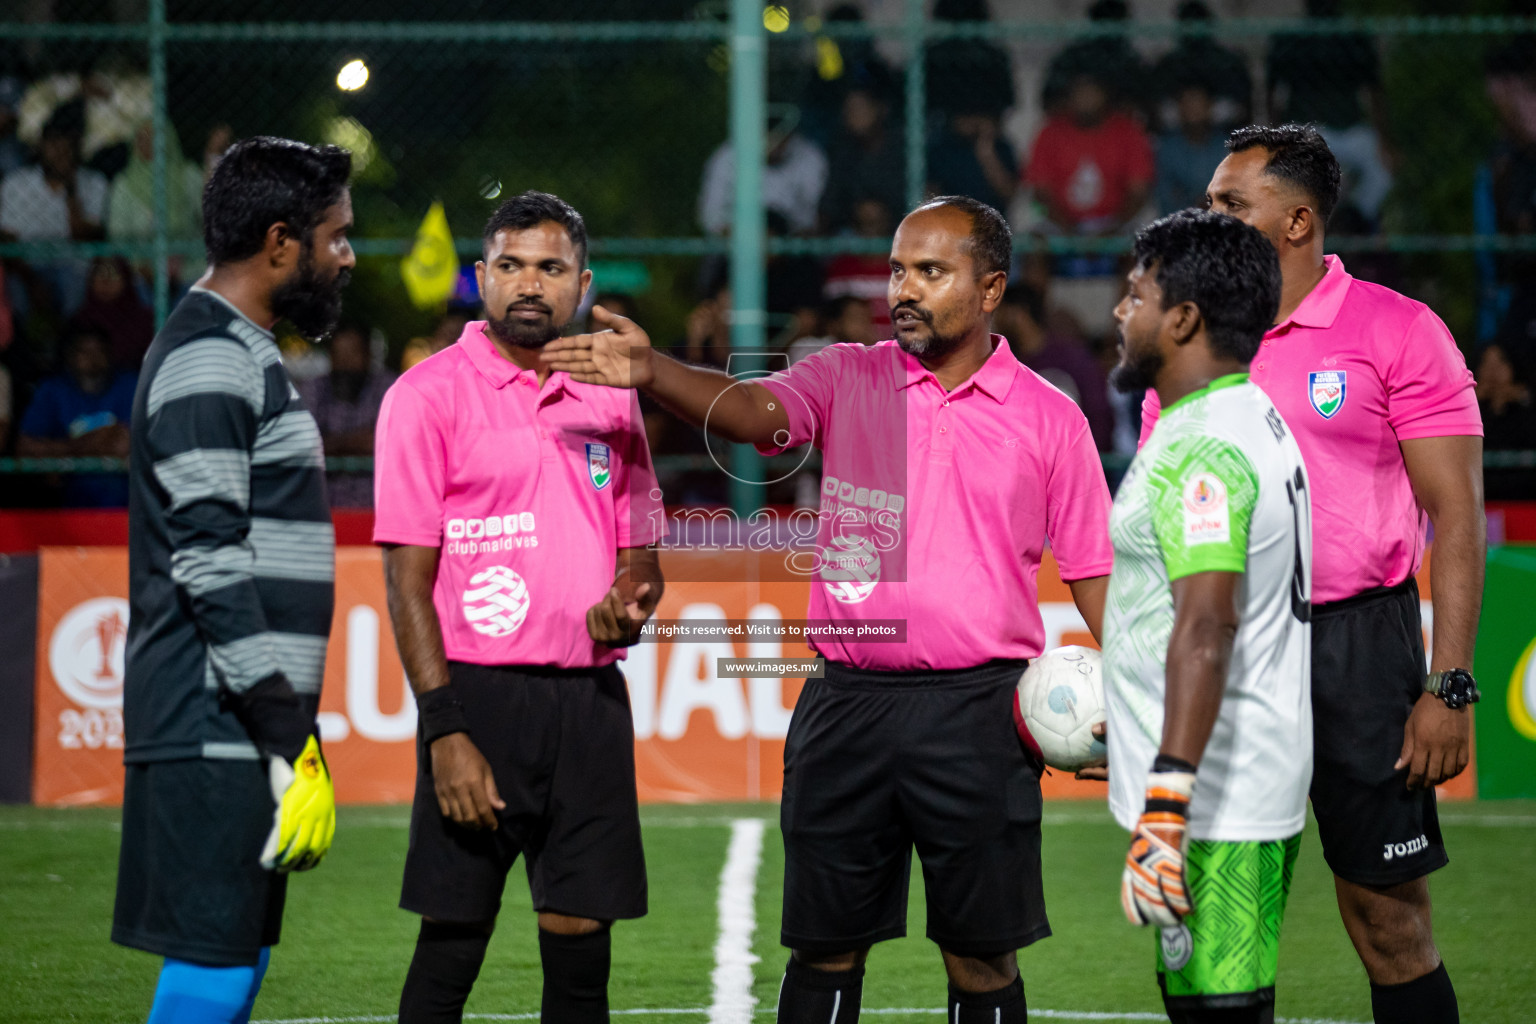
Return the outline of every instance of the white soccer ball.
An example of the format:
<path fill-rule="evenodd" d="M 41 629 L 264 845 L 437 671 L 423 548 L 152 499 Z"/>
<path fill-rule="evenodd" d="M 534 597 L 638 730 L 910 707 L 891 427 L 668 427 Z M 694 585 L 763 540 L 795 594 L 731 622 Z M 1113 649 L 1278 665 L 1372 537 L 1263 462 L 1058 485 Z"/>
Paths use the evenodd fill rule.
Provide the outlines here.
<path fill-rule="evenodd" d="M 1047 765 L 1063 771 L 1076 771 L 1086 766 L 1103 762 L 1107 753 L 1104 742 L 1093 735 L 1093 727 L 1106 719 L 1100 651 L 1080 646 L 1066 646 L 1046 652 L 1031 662 L 1016 684 L 1015 721 L 1027 728 Z"/>

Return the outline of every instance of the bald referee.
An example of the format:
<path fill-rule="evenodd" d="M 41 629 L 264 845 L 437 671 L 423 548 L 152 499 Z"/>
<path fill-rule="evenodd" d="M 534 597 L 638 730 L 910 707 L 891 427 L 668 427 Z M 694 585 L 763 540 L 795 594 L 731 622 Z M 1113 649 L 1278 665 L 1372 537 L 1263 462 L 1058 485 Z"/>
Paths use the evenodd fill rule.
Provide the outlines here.
<path fill-rule="evenodd" d="M 1374 1017 L 1379 1024 L 1449 1024 L 1460 1019 L 1455 992 L 1432 935 L 1428 875 L 1448 862 L 1436 811 L 1434 786 L 1460 773 L 1469 761 L 1471 709 L 1479 695 L 1471 674 L 1485 563 L 1481 421 L 1471 375 L 1446 325 L 1424 304 L 1348 274 L 1338 256 L 1324 254 L 1324 226 L 1340 195 L 1340 166 L 1313 126 L 1238 128 L 1207 189 L 1207 205 L 1258 228 L 1279 251 L 1282 281 L 1281 307 L 1250 368 L 1250 379 L 1269 396 L 1296 437 L 1309 473 L 1314 517 L 1312 681 L 1315 764 L 1310 794 L 1325 858 L 1334 873 L 1340 915 L 1370 980 Z M 1434 527 L 1432 671 L 1426 674 L 1416 575 L 1424 552 L 1426 524 Z M 1156 391 L 1147 392 L 1143 442 L 1159 414 Z"/>
<path fill-rule="evenodd" d="M 791 951 L 777 1013 L 785 1024 L 847 1024 L 858 1019 L 865 959 L 873 943 L 903 935 L 912 849 L 921 857 L 928 903 L 928 935 L 940 948 L 948 975 L 950 1024 L 1018 1024 L 1028 1018 L 1015 951 L 1049 934 L 1040 879 L 1040 776 L 1011 722 L 1012 695 L 1020 672 L 1045 641 L 1034 582 L 1047 538 L 1091 631 L 1098 634 L 1112 557 L 1107 534 L 1109 496 L 1086 420 L 1073 402 L 1020 364 L 988 324 L 1005 288 L 1012 236 L 1000 213 L 972 198 L 952 196 L 930 200 L 903 220 L 893 241 L 888 292 L 897 338 L 874 346 L 836 344 L 761 382 L 740 382 L 715 370 L 685 365 L 652 350 L 645 332 L 629 320 L 598 314 L 613 330 L 551 343 L 543 358 L 580 381 L 641 388 L 686 420 L 769 453 L 813 442 L 824 457 L 818 566 L 808 616 L 841 628 L 880 619 L 902 626 L 902 642 L 876 643 L 829 636 L 811 642 L 827 660 L 824 679 L 807 679 L 786 739 L 782 825 L 786 858 L 782 941 Z"/>

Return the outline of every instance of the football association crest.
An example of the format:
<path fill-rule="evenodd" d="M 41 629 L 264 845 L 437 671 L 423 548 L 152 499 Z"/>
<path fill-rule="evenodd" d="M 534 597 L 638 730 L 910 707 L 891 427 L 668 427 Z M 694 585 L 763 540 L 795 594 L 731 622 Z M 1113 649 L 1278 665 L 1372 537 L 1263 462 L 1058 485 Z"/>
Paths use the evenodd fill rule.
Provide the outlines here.
<path fill-rule="evenodd" d="M 1346 370 L 1313 372 L 1308 374 L 1308 388 L 1310 401 L 1315 410 L 1325 419 L 1331 419 L 1341 409 L 1346 397 Z"/>
<path fill-rule="evenodd" d="M 1160 945 L 1164 967 L 1170 971 L 1176 972 L 1182 970 L 1189 962 L 1192 957 L 1192 936 L 1186 924 L 1181 923 L 1173 927 L 1160 929 Z"/>
<path fill-rule="evenodd" d="M 1225 487 L 1218 477 L 1208 473 L 1200 473 L 1191 478 L 1185 486 L 1184 501 L 1189 511 L 1195 514 L 1207 514 L 1217 511 L 1226 501 Z"/>
<path fill-rule="evenodd" d="M 611 459 L 610 448 L 607 444 L 593 443 L 585 444 L 589 476 L 594 487 L 599 490 L 604 489 L 609 483 L 611 479 Z"/>

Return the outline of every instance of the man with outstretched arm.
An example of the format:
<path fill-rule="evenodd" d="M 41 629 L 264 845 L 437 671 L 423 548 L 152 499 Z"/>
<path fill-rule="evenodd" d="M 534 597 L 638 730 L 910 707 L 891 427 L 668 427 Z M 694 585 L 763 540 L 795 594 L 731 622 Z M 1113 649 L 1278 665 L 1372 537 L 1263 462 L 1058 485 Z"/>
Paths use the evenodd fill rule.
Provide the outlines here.
<path fill-rule="evenodd" d="M 858 1019 L 865 959 L 873 943 L 903 935 L 913 847 L 923 862 L 930 936 L 940 948 L 948 976 L 950 1024 L 1021 1024 L 1028 1016 L 1015 951 L 1048 935 L 1040 866 L 1041 770 L 1015 732 L 1011 711 L 1018 675 L 1045 643 L 1034 581 L 1047 539 L 1089 627 L 1097 635 L 1111 559 L 1107 536 L 1108 492 L 1086 419 L 1072 401 L 1019 363 L 989 323 L 1006 287 L 1012 235 L 999 212 L 967 196 L 930 199 L 904 219 L 893 240 L 888 293 L 897 339 L 875 345 L 835 344 L 761 381 L 740 381 L 713 369 L 688 366 L 652 350 L 645 332 L 629 320 L 593 312 L 613 330 L 551 343 L 543 358 L 579 381 L 642 389 L 688 422 L 769 453 L 813 442 L 823 453 L 822 508 L 808 618 L 842 627 L 879 620 L 902 628 L 899 643 L 820 636 L 811 645 L 827 659 L 824 679 L 807 679 L 786 737 L 782 824 L 786 860 L 781 942 L 792 950 L 777 1009 L 782 1024 L 849 1024 Z"/>
<path fill-rule="evenodd" d="M 528 191 L 503 203 L 486 224 L 477 276 L 489 320 L 468 323 L 456 344 L 413 367 L 390 388 L 382 409 L 376 440 L 376 542 L 384 546 L 387 595 L 397 646 L 418 702 L 418 772 L 400 906 L 423 917 L 399 1004 L 401 1024 L 457 1023 L 486 954 L 508 872 L 520 855 L 525 862 L 537 918 L 543 984 L 541 1020 L 563 1024 L 606 1022 L 612 922 L 646 914 L 647 885 L 637 806 L 633 727 L 625 680 L 615 664 L 661 599 L 663 584 L 653 544 L 662 538 L 664 519 L 636 396 L 574 381 L 539 360 L 539 352 L 571 321 L 590 283 L 585 221 L 555 195 Z"/>
<path fill-rule="evenodd" d="M 1268 1024 L 1273 1020 L 1278 940 L 1304 820 L 1311 761 L 1309 662 L 1310 503 L 1300 450 L 1271 401 L 1248 379 L 1247 370 L 1280 301 L 1280 271 L 1273 249 L 1259 232 L 1228 216 L 1187 210 L 1156 222 L 1138 234 L 1127 294 L 1115 311 L 1124 348 L 1111 382 L 1123 390 L 1156 389 L 1167 411 L 1128 470 L 1115 499 L 1110 527 L 1115 553 L 1105 612 L 1104 654 L 1112 811 L 1133 836 L 1122 879 L 1122 904 L 1131 923 L 1158 925 L 1157 978 L 1173 1024 Z"/>

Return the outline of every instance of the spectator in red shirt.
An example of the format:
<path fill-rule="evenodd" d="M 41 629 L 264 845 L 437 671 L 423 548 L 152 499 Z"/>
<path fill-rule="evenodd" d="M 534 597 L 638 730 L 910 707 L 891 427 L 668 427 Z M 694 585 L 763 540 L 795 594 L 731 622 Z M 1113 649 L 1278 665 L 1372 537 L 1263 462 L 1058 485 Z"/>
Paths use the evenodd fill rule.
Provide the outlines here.
<path fill-rule="evenodd" d="M 1064 110 L 1049 118 L 1036 138 L 1024 178 L 1054 225 L 1065 233 L 1081 235 L 1112 235 L 1126 226 L 1146 202 L 1156 173 L 1151 145 L 1143 128 L 1131 117 L 1112 108 L 1109 88 L 1093 74 L 1081 73 L 1072 78 Z"/>

